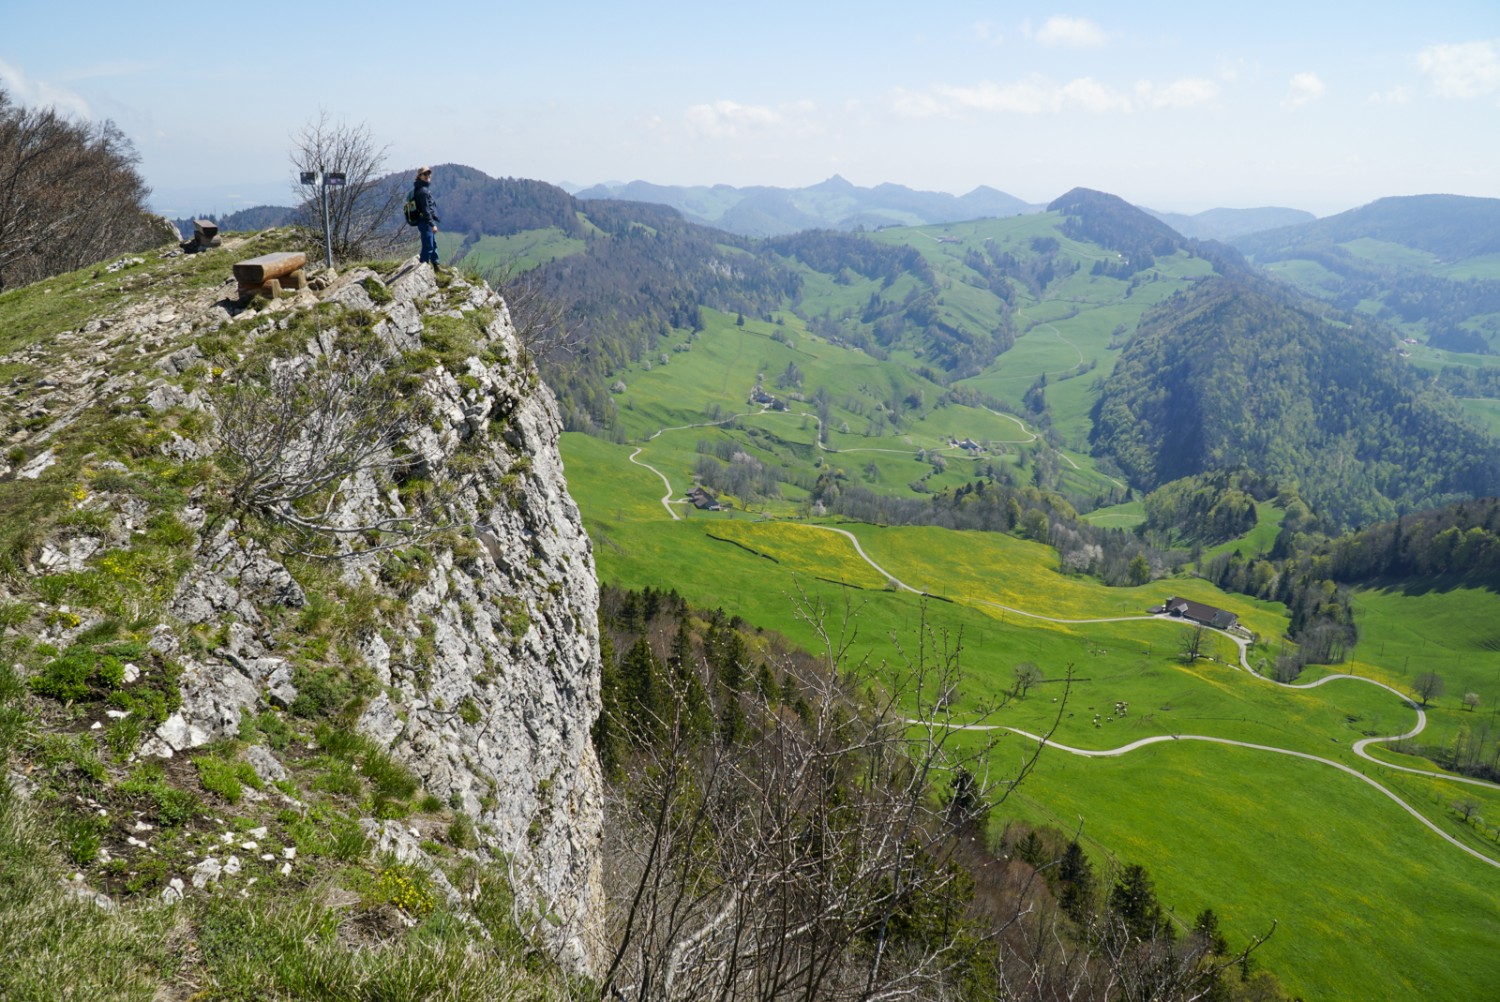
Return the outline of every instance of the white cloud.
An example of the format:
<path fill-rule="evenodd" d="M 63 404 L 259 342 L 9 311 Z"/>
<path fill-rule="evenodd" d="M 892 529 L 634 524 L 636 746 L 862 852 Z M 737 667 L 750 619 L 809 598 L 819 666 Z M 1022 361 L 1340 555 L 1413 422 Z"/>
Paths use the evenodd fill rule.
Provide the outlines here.
<path fill-rule="evenodd" d="M 751 131 L 756 131 L 779 124 L 783 117 L 773 109 L 765 106 L 743 105 L 727 100 L 722 100 L 709 104 L 701 104 L 690 107 L 685 114 L 689 127 L 703 135 L 715 138 L 737 138 Z"/>
<path fill-rule="evenodd" d="M 1164 85 L 1159 85 L 1143 81 L 1136 85 L 1137 98 L 1142 107 L 1163 108 L 1188 108 L 1210 103 L 1219 97 L 1222 88 L 1215 81 L 1203 78 L 1183 78 Z"/>
<path fill-rule="evenodd" d="M 1290 108 L 1300 108 L 1318 100 L 1326 93 L 1326 86 L 1314 72 L 1302 72 L 1293 76 L 1289 82 L 1287 95 L 1283 102 L 1284 106 Z"/>
<path fill-rule="evenodd" d="M 1401 107 L 1411 104 L 1413 97 L 1411 90 L 1407 87 L 1398 85 L 1385 92 L 1378 92 L 1371 94 L 1367 101 L 1368 104 Z"/>
<path fill-rule="evenodd" d="M 1075 106 L 1094 113 L 1106 113 L 1116 111 L 1128 112 L 1132 109 L 1130 100 L 1125 96 L 1089 77 L 1074 79 L 1060 89 L 1060 97 L 1064 106 Z"/>
<path fill-rule="evenodd" d="M 995 21 L 979 21 L 970 26 L 969 30 L 973 37 L 980 42 L 999 45 L 1004 42 L 1004 35 L 1002 29 Z"/>
<path fill-rule="evenodd" d="M 156 68 L 156 64 L 138 60 L 116 60 L 103 62 L 68 72 L 63 78 L 71 82 L 103 78 L 113 78 L 137 75 Z"/>
<path fill-rule="evenodd" d="M 88 103 L 83 97 L 69 90 L 40 81 L 33 81 L 18 67 L 0 59 L 0 82 L 14 103 L 30 107 L 51 107 L 63 113 L 86 119 L 92 117 Z"/>
<path fill-rule="evenodd" d="M 1207 78 L 1183 78 L 1163 84 L 1141 81 L 1135 85 L 1133 95 L 1087 76 L 1060 84 L 1037 73 L 1008 83 L 985 81 L 970 86 L 936 85 L 928 92 L 892 91 L 889 107 L 894 114 L 909 118 L 951 117 L 962 111 L 1038 116 L 1080 111 L 1099 115 L 1132 112 L 1148 109 L 1186 109 L 1212 103 L 1222 94 L 1221 84 Z"/>
<path fill-rule="evenodd" d="M 1472 99 L 1500 92 L 1500 46 L 1493 41 L 1478 41 L 1469 43 L 1432 45 L 1417 54 L 1417 67 L 1430 78 L 1434 90 L 1439 96 L 1460 99 Z"/>
<path fill-rule="evenodd" d="M 953 109 L 930 93 L 913 92 L 898 88 L 891 95 L 891 110 L 900 117 L 917 119 L 951 117 Z"/>
<path fill-rule="evenodd" d="M 1033 115 L 1079 109 L 1096 113 L 1130 110 L 1130 102 L 1127 97 L 1089 77 L 1078 78 L 1061 86 L 1037 74 L 1013 83 L 1003 84 L 984 82 L 972 87 L 937 86 L 934 90 L 935 95 L 959 107 L 975 110 Z"/>
<path fill-rule="evenodd" d="M 1047 20 L 1043 25 L 1032 34 L 1036 41 L 1047 46 L 1074 48 L 1096 48 L 1104 46 L 1107 41 L 1107 34 L 1098 24 L 1086 18 L 1055 15 Z"/>

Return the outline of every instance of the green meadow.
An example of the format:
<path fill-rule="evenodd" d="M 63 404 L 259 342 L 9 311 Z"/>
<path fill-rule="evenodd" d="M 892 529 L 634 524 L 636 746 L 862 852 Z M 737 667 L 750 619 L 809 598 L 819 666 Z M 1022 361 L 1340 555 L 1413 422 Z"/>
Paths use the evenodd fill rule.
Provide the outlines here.
<path fill-rule="evenodd" d="M 769 517 L 765 512 L 703 513 L 678 503 L 674 521 L 661 502 L 662 480 L 628 456 L 666 472 L 678 498 L 690 487 L 690 455 L 702 429 L 685 429 L 623 447 L 570 433 L 562 440 L 571 490 L 585 514 L 602 580 L 628 587 L 673 587 L 695 604 L 721 608 L 815 650 L 818 636 L 798 610 L 809 602 L 835 630 L 854 633 L 853 654 L 897 666 L 923 621 L 961 646 L 965 677 L 953 705 L 960 718 L 1035 733 L 1057 721 L 1057 743 L 1105 751 L 1145 738 L 1195 735 L 1233 740 L 1324 758 L 1372 777 L 1448 834 L 1496 860 L 1500 846 L 1483 827 L 1461 821 L 1451 804 L 1472 795 L 1488 816 L 1500 817 L 1500 794 L 1384 768 L 1354 756 L 1354 741 L 1409 731 L 1417 714 L 1397 696 L 1357 680 L 1335 680 L 1306 691 L 1280 687 L 1237 668 L 1238 647 L 1210 633 L 1203 660 L 1182 664 L 1184 625 L 1145 617 L 1145 609 L 1173 593 L 1232 609 L 1264 642 L 1250 645 L 1251 663 L 1270 656 L 1286 624 L 1284 610 L 1186 578 L 1115 590 L 1059 571 L 1051 548 L 1005 535 Z M 1162 899 L 1185 919 L 1211 905 L 1238 942 L 1279 923 L 1262 959 L 1291 989 L 1310 999 L 1346 999 L 1354 986 L 1369 999 L 1464 999 L 1500 973 L 1500 871 L 1439 838 L 1380 791 L 1324 762 L 1194 740 L 1168 740 L 1113 758 L 1085 759 L 1054 749 L 996 816 L 996 826 L 1016 818 L 1076 829 L 1081 816 L 1095 858 L 1144 863 L 1153 874 Z M 1500 673 L 1475 609 L 1488 593 L 1463 593 L 1449 614 L 1438 598 L 1369 592 L 1358 601 L 1364 638 L 1349 669 L 1398 685 L 1406 656 L 1444 639 L 1454 655 L 1476 662 L 1453 680 L 1476 684 Z M 1022 660 L 1042 666 L 1044 681 L 1000 708 Z M 1000 741 L 992 766 L 1000 774 L 1017 762 L 1026 739 L 1011 733 Z M 1459 710 L 1452 685 L 1431 716 L 1430 728 L 1448 728 Z M 1434 768 L 1415 756 L 1374 751 L 1392 764 Z M 852 532 L 878 571 L 831 528 Z M 1437 620 L 1430 629 L 1412 630 L 1402 624 L 1425 615 Z M 775 416 L 799 432 L 796 417 Z M 929 597 L 894 587 L 893 578 Z"/>

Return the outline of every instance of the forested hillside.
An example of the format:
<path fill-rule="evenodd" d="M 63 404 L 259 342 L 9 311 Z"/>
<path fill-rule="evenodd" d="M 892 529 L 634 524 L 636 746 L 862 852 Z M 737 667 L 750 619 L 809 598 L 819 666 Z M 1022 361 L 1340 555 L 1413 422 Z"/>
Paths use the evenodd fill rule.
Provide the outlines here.
<path fill-rule="evenodd" d="M 1399 364 L 1390 341 L 1360 324 L 1329 320 L 1274 286 L 1218 278 L 1168 300 L 1145 316 L 1094 407 L 1096 448 L 1113 456 L 1137 484 L 1147 489 L 1196 472 L 1242 466 L 1300 484 L 1305 498 L 1340 524 L 1352 525 L 1394 515 L 1399 508 L 1429 506 L 1455 496 L 1485 495 L 1500 489 L 1500 457 L 1495 442 L 1462 421 L 1452 400 L 1415 380 Z"/>
<path fill-rule="evenodd" d="M 1242 251 L 1256 257 L 1324 243 L 1339 243 L 1360 239 L 1374 239 L 1426 251 L 1447 262 L 1500 252 L 1500 199 L 1445 195 L 1387 197 L 1337 215 L 1297 225 L 1249 235 L 1233 241 Z"/>

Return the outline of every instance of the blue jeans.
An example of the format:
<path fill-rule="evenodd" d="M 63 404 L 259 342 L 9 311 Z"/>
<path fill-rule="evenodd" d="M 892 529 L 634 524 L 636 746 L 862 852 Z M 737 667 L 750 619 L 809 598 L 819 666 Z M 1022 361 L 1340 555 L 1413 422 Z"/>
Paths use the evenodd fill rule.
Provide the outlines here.
<path fill-rule="evenodd" d="M 436 235 L 432 223 L 423 222 L 418 224 L 418 228 L 421 240 L 421 248 L 418 262 L 437 265 L 439 260 L 436 242 Z"/>

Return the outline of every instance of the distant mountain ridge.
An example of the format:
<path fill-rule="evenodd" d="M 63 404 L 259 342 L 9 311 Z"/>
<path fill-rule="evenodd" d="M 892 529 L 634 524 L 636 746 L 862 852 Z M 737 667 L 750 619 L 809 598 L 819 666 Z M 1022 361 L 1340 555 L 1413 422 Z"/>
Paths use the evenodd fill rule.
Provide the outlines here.
<path fill-rule="evenodd" d="M 1314 222 L 1318 219 L 1312 212 L 1284 207 L 1257 207 L 1244 209 L 1226 208 L 1214 208 L 1193 215 L 1142 208 L 1145 212 L 1164 222 L 1185 237 L 1226 241 L 1272 229 L 1285 228 Z"/>
<path fill-rule="evenodd" d="M 1500 252 L 1500 199 L 1438 194 L 1387 197 L 1342 213 L 1300 225 L 1248 235 L 1233 241 L 1241 251 L 1254 257 L 1285 255 L 1299 247 L 1321 244 L 1337 244 L 1363 238 L 1383 241 L 1425 251 L 1448 263 Z"/>
<path fill-rule="evenodd" d="M 1404 337 L 1438 350 L 1476 356 L 1500 353 L 1500 199 L 1447 195 L 1392 196 L 1315 222 L 1234 238 L 1232 243 L 1258 265 L 1308 293 L 1346 310 L 1356 310 L 1398 329 Z"/>
<path fill-rule="evenodd" d="M 1042 207 L 988 186 L 980 186 L 962 196 L 914 189 L 886 182 L 871 188 L 859 187 L 836 174 L 824 182 L 803 188 L 710 186 L 662 186 L 643 181 L 596 185 L 575 192 L 580 200 L 617 199 L 665 204 L 677 209 L 690 221 L 719 228 L 739 235 L 756 237 L 779 236 L 810 229 L 870 229 L 891 225 L 922 225 L 1018 215 L 1039 211 Z"/>

